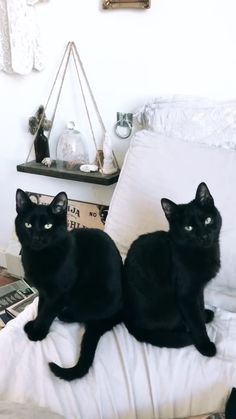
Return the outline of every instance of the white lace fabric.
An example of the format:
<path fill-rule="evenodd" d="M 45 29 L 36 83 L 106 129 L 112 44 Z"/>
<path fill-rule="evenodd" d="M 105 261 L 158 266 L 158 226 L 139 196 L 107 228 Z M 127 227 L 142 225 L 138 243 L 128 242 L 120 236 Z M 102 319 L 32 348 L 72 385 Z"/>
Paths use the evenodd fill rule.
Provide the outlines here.
<path fill-rule="evenodd" d="M 0 69 L 8 73 L 15 73 L 23 75 L 29 74 L 34 69 L 39 71 L 43 69 L 43 58 L 40 43 L 39 29 L 36 23 L 34 5 L 41 0 L 0 0 Z"/>

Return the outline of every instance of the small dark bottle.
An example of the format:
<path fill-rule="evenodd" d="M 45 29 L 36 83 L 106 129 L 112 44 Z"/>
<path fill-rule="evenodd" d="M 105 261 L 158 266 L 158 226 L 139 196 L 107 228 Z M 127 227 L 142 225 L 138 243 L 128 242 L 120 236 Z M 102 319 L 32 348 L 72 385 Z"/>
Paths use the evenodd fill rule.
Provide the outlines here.
<path fill-rule="evenodd" d="M 48 138 L 45 136 L 43 128 L 40 127 L 34 141 L 35 154 L 35 158 L 37 163 L 41 163 L 44 158 L 49 157 L 50 157 L 49 147 Z"/>

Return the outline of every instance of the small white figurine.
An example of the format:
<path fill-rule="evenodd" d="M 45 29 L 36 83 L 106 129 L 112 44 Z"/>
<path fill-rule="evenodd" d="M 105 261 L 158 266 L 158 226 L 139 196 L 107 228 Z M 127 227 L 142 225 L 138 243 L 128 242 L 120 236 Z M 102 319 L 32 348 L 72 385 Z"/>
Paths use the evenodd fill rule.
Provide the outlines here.
<path fill-rule="evenodd" d="M 43 164 L 48 167 L 50 167 L 52 162 L 51 161 L 50 157 L 46 157 L 40 162 Z"/>
<path fill-rule="evenodd" d="M 102 169 L 102 173 L 107 174 L 111 174 L 117 172 L 117 168 L 115 164 L 113 155 L 112 150 L 111 139 L 107 132 L 106 131 L 103 145 L 103 151 L 104 157 Z"/>

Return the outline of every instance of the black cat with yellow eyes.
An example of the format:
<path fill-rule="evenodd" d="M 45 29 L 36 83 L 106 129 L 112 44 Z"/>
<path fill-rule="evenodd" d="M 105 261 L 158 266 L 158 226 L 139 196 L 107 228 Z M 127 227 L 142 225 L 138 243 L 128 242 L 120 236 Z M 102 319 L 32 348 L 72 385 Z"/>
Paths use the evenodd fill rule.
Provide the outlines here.
<path fill-rule="evenodd" d="M 142 235 L 134 241 L 129 250 L 124 265 L 124 293 L 125 323 L 129 331 L 137 340 L 159 346 L 177 348 L 193 344 L 202 355 L 209 356 L 214 356 L 216 352 L 215 344 L 208 337 L 205 324 L 213 319 L 214 313 L 210 310 L 204 308 L 204 287 L 217 273 L 220 267 L 220 260 L 219 237 L 221 226 L 221 215 L 215 206 L 214 201 L 206 184 L 202 182 L 197 189 L 195 199 L 186 204 L 176 204 L 168 199 L 162 199 L 161 204 L 169 224 L 169 232 L 159 231 Z"/>
<path fill-rule="evenodd" d="M 53 363 L 48 364 L 53 373 L 59 377 L 69 381 L 84 376 L 92 365 L 97 345 L 101 336 L 121 321 L 122 299 L 122 272 L 123 266 L 121 257 L 113 241 L 104 231 L 92 228 L 78 229 L 67 232 L 67 196 L 64 191 L 56 195 L 49 205 L 40 205 L 32 202 L 26 193 L 19 188 L 16 193 L 16 206 L 17 216 L 15 220 L 16 232 L 22 247 L 22 262 L 27 280 L 38 289 L 39 293 L 38 313 L 36 318 L 26 323 L 24 329 L 30 340 L 37 341 L 45 338 L 55 317 L 67 322 L 82 322 L 86 328 L 82 339 L 80 356 L 76 366 L 69 368 L 63 368 Z"/>

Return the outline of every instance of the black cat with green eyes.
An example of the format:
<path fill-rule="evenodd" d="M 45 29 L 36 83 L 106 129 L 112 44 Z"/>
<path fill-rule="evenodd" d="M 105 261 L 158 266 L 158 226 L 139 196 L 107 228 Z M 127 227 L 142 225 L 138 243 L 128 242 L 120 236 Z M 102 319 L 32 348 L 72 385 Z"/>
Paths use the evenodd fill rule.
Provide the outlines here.
<path fill-rule="evenodd" d="M 28 322 L 24 328 L 30 340 L 37 341 L 45 338 L 55 317 L 67 322 L 82 322 L 86 328 L 82 339 L 80 355 L 78 362 L 73 368 L 62 368 L 52 362 L 49 365 L 54 374 L 68 381 L 84 376 L 92 365 L 97 345 L 101 336 L 121 321 L 122 298 L 121 287 L 121 281 L 123 265 L 121 257 L 112 239 L 103 231 L 96 229 L 90 228 L 67 231 L 67 195 L 63 192 L 59 193 L 49 205 L 40 205 L 33 203 L 24 191 L 18 189 L 16 193 L 16 204 L 17 216 L 15 220 L 16 232 L 22 247 L 22 262 L 27 280 L 38 289 L 39 293 L 38 313 L 36 318 Z"/>
<path fill-rule="evenodd" d="M 221 216 L 205 183 L 201 183 L 197 189 L 195 199 L 188 203 L 178 205 L 168 199 L 162 199 L 161 204 L 169 224 L 169 232 L 159 231 L 142 235 L 134 241 L 129 250 L 124 265 L 124 289 L 125 323 L 129 331 L 137 340 L 159 346 L 177 348 L 193 344 L 202 355 L 209 356 L 215 356 L 216 348 L 213 342 L 208 337 L 205 324 L 213 319 L 214 313 L 204 308 L 204 287 L 217 273 L 220 267 L 220 260 L 219 237 L 221 226 Z"/>

